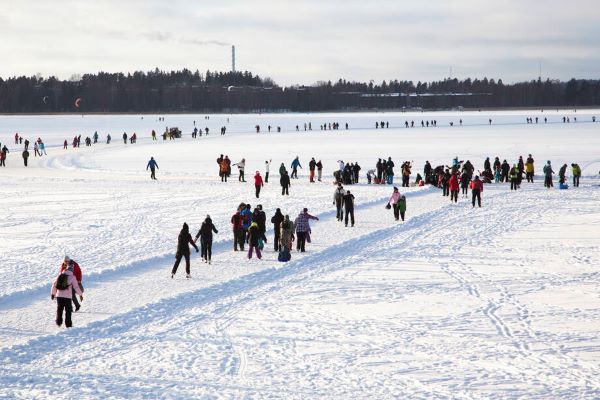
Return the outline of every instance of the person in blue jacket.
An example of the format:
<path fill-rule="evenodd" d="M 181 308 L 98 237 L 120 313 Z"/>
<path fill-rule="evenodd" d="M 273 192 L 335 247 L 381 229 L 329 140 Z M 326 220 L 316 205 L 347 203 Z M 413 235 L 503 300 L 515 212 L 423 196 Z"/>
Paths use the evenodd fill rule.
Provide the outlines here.
<path fill-rule="evenodd" d="M 290 176 L 290 178 L 294 179 L 298 179 L 297 174 L 297 167 L 302 168 L 301 164 L 300 163 L 299 158 L 297 155 L 296 157 L 292 162 L 291 164 L 292 172 Z"/>
<path fill-rule="evenodd" d="M 248 243 L 248 230 L 250 226 L 253 221 L 251 206 L 250 204 L 246 204 L 245 208 L 240 212 L 240 216 L 242 217 L 242 227 L 244 232 L 244 236 L 246 239 L 246 243 Z"/>
<path fill-rule="evenodd" d="M 146 170 L 150 169 L 151 171 L 151 179 L 156 180 L 155 171 L 158 167 L 157 162 L 155 161 L 153 157 L 152 156 L 147 165 L 147 166 Z"/>

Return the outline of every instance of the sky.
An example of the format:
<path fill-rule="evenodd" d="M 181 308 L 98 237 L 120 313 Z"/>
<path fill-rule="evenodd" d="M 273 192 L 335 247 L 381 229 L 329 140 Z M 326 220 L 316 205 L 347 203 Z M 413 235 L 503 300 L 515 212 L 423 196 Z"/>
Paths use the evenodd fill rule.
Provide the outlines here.
<path fill-rule="evenodd" d="M 340 79 L 379 82 L 392 79 L 420 81 L 441 80 L 445 78 L 495 78 L 508 83 L 537 79 L 541 63 L 542 79 L 600 78 L 600 15 L 597 11 L 597 0 L 495 0 L 294 0 L 222 0 L 218 1 L 188 0 L 53 0 L 0 0 L 0 77 L 39 74 L 67 79 L 74 75 L 101 71 L 122 72 L 181 69 L 226 71 L 231 69 L 231 44 L 236 45 L 236 68 L 271 78 L 281 85 L 304 84 Z"/>

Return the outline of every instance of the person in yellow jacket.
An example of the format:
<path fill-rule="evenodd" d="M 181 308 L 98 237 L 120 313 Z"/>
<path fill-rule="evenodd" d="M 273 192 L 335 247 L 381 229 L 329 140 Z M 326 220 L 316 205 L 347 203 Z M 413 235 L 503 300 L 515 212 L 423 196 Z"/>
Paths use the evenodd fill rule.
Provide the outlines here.
<path fill-rule="evenodd" d="M 578 187 L 579 185 L 579 181 L 581 174 L 581 169 L 578 164 L 574 163 L 571 164 L 572 169 L 573 179 L 573 185 L 574 187 Z"/>
<path fill-rule="evenodd" d="M 527 182 L 529 182 L 533 183 L 534 173 L 534 166 L 533 161 L 529 161 L 525 163 L 525 170 Z"/>

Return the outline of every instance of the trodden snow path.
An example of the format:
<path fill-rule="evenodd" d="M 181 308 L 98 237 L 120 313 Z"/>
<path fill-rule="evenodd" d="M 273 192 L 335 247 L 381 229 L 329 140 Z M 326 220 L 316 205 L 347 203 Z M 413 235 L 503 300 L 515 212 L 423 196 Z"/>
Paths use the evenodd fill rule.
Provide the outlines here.
<path fill-rule="evenodd" d="M 125 290 L 122 285 L 136 285 L 134 276 L 92 283 L 94 295 L 83 306 L 95 309 L 113 306 L 108 316 L 76 314 L 77 327 L 67 332 L 43 335 L 24 344 L 0 350 L 2 369 L 0 394 L 35 393 L 39 396 L 144 397 L 187 398 L 191 397 L 324 398 L 376 397 L 453 398 L 525 397 L 540 398 L 593 398 L 600 395 L 597 361 L 600 277 L 595 268 L 599 261 L 596 252 L 579 259 L 579 250 L 598 247 L 597 225 L 600 221 L 599 192 L 592 188 L 572 191 L 559 198 L 538 187 L 511 193 L 505 190 L 486 190 L 483 209 L 472 209 L 465 199 L 454 205 L 429 188 L 408 193 L 409 200 L 422 205 L 402 224 L 380 221 L 387 214 L 381 203 L 358 208 L 359 222 L 355 228 L 342 228 L 331 214 L 313 225 L 314 241 L 305 255 L 295 254 L 287 265 L 265 260 L 249 263 L 238 254 L 217 250 L 212 267 L 199 266 L 196 257 L 193 280 L 178 279 L 167 291 L 169 263 L 159 263 L 138 275 L 144 283 Z M 555 304 L 554 291 L 572 291 L 577 305 Z M 575 223 L 582 237 L 548 237 Z M 52 312 L 46 304 L 33 302 L 21 314 Z M 577 199 L 581 212 L 566 218 L 565 207 Z M 68 376 L 52 373 L 53 369 L 69 369 Z M 538 228 L 552 223 L 557 231 Z M 123 310 L 122 303 L 140 305 Z M 558 258 L 550 261 L 545 253 L 551 252 Z M 55 351 L 73 346 L 74 352 Z M 36 321 L 45 326 L 52 321 Z"/>

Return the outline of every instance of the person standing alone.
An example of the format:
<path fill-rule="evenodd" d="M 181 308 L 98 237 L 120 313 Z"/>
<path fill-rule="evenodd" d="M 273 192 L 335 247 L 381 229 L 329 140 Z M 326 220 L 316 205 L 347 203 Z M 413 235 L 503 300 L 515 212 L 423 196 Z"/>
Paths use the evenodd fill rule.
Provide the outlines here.
<path fill-rule="evenodd" d="M 155 161 L 153 157 L 152 156 L 147 165 L 147 166 L 146 170 L 150 169 L 151 171 L 151 179 L 156 180 L 155 171 L 158 167 L 157 162 Z"/>

